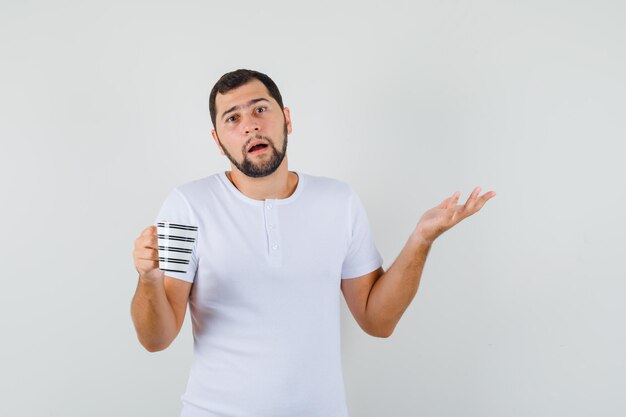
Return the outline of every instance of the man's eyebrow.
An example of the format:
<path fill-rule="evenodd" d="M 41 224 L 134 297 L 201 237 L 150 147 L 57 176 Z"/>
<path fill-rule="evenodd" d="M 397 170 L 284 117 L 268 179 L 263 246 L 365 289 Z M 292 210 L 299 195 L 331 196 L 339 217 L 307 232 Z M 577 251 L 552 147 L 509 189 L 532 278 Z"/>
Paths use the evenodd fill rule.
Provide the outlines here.
<path fill-rule="evenodd" d="M 245 106 L 246 108 L 251 106 L 256 103 L 261 101 L 265 101 L 269 102 L 270 101 L 265 98 L 256 98 L 247 102 Z M 235 105 L 229 109 L 222 113 L 221 119 L 222 118 L 224 118 L 226 114 L 240 109 L 242 107 L 238 105 Z"/>

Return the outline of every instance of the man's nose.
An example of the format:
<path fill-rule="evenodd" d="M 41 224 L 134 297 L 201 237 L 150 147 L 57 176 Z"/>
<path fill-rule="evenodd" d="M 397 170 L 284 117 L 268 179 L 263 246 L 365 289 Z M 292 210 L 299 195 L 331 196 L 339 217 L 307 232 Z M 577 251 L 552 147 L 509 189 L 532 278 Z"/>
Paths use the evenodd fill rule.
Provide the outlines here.
<path fill-rule="evenodd" d="M 249 134 L 254 132 L 258 132 L 260 129 L 260 127 L 256 120 L 254 120 L 254 118 L 249 117 L 245 119 L 243 124 L 242 124 L 245 134 Z"/>

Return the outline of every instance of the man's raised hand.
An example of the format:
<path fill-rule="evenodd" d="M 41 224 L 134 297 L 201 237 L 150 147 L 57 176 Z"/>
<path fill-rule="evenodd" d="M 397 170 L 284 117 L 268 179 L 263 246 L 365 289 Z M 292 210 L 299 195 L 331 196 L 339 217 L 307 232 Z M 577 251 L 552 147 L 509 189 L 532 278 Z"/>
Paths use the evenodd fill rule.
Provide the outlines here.
<path fill-rule="evenodd" d="M 463 220 L 479 211 L 489 199 L 496 195 L 495 191 L 490 191 L 480 196 L 481 187 L 476 187 L 473 191 L 464 205 L 457 205 L 460 196 L 460 192 L 456 192 L 450 197 L 444 200 L 437 206 L 425 212 L 420 219 L 412 236 L 412 238 L 423 243 L 430 244 L 443 233 Z"/>

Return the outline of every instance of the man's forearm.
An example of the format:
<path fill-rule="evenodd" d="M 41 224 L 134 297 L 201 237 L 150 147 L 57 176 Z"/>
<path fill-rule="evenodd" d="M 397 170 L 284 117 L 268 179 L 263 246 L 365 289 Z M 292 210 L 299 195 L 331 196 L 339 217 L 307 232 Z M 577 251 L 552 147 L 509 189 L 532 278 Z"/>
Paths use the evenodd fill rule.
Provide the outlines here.
<path fill-rule="evenodd" d="M 145 281 L 139 277 L 137 289 L 132 301 L 131 309 L 131 313 L 139 340 L 146 349 L 153 352 L 165 349 L 172 341 L 176 335 L 176 320 L 174 312 L 168 300 L 162 281 L 155 282 Z"/>
<path fill-rule="evenodd" d="M 398 256 L 391 266 L 373 285 L 369 295 L 366 307 L 366 313 L 373 328 L 377 329 L 377 333 L 386 337 L 392 333 L 404 312 L 413 299 L 418 289 L 425 262 L 432 244 L 411 236 Z"/>

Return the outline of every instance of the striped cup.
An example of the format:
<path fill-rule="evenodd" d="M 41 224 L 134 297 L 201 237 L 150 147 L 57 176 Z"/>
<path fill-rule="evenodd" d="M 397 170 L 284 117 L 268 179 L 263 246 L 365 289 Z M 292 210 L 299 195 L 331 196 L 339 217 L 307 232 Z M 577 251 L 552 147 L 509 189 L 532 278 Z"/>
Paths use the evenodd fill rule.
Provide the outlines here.
<path fill-rule="evenodd" d="M 157 223 L 159 269 L 166 272 L 179 272 L 183 273 L 187 272 L 193 249 L 197 236 L 198 227 L 163 221 Z"/>

